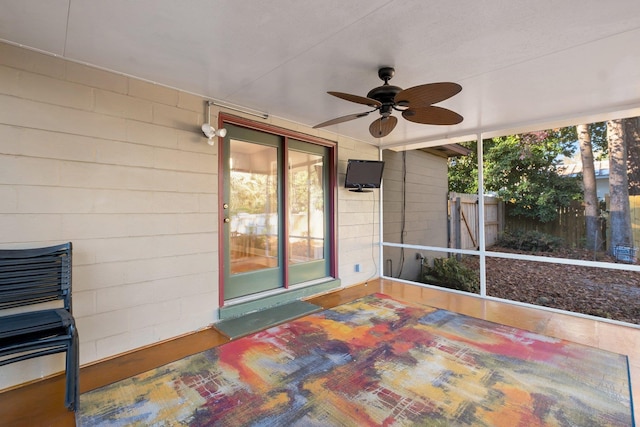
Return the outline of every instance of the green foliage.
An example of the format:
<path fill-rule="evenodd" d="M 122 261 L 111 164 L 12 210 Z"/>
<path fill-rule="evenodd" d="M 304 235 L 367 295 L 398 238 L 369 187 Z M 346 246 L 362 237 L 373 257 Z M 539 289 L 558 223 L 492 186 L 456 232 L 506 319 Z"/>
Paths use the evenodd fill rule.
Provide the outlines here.
<path fill-rule="evenodd" d="M 447 258 L 435 258 L 433 261 L 433 267 L 425 267 L 422 278 L 423 282 L 435 285 L 468 292 L 478 293 L 480 288 L 478 274 L 473 270 L 460 263 L 453 257 Z"/>
<path fill-rule="evenodd" d="M 289 204 L 289 208 L 292 213 L 306 213 L 310 210 L 315 210 L 322 211 L 324 204 L 324 196 L 323 183 L 320 182 L 318 174 L 313 169 L 311 172 L 306 168 L 292 168 L 289 172 L 289 191 L 290 195 Z"/>
<path fill-rule="evenodd" d="M 566 132 L 552 131 L 543 131 L 484 140 L 484 192 L 497 194 L 505 201 L 514 205 L 513 215 L 521 215 L 544 222 L 555 219 L 559 207 L 568 206 L 571 201 L 581 199 L 582 193 L 579 177 L 560 177 L 557 167 L 560 156 L 570 156 L 576 148 Z M 449 190 L 464 193 L 477 193 L 478 189 L 476 142 L 461 144 L 472 150 L 470 155 L 460 158 L 452 159 L 449 163 Z"/>
<path fill-rule="evenodd" d="M 597 153 L 595 160 L 602 160 L 607 158 L 608 154 L 608 143 L 606 122 L 597 122 L 589 124 L 590 137 L 594 153 Z M 552 131 L 558 139 L 564 143 L 572 144 L 577 140 L 576 125 L 562 128 L 552 130 Z"/>
<path fill-rule="evenodd" d="M 232 208 L 231 216 L 235 216 L 238 212 L 234 210 L 238 207 L 242 208 L 241 212 L 252 214 L 259 214 L 268 211 L 267 205 L 271 202 L 271 206 L 277 206 L 276 201 L 275 187 L 269 184 L 267 175 L 255 174 L 233 171 L 230 177 L 231 185 L 230 204 Z"/>
<path fill-rule="evenodd" d="M 510 215 L 519 215 L 545 222 L 553 221 L 557 217 L 559 208 L 569 206 L 572 200 L 581 200 L 582 194 L 578 178 L 572 177 L 559 177 L 556 172 L 544 171 L 537 171 L 523 176 L 521 181 L 509 188 L 498 190 L 497 194 L 507 202 L 513 205 L 514 209 L 510 210 Z"/>
<path fill-rule="evenodd" d="M 510 232 L 505 232 L 501 237 L 497 243 L 498 246 L 519 250 L 535 252 L 551 252 L 563 246 L 563 240 L 562 238 L 546 234 L 538 231 L 532 230 L 525 231 L 523 230 L 517 230 Z"/>
<path fill-rule="evenodd" d="M 477 145 L 477 141 L 472 141 L 458 144 L 472 151 L 467 156 L 451 157 L 448 162 L 448 176 L 449 192 L 473 194 L 478 194 L 478 168 Z"/>

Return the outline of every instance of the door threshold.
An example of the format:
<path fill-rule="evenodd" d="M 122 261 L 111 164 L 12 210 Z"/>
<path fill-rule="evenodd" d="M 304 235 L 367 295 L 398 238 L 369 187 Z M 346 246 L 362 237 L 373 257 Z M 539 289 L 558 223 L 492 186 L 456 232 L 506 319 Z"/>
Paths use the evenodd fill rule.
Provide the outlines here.
<path fill-rule="evenodd" d="M 303 301 L 296 300 L 273 307 L 257 311 L 241 316 L 222 320 L 214 324 L 214 328 L 230 339 L 234 339 L 251 334 L 270 327 L 278 325 L 318 311 L 322 311 L 322 307 Z"/>
<path fill-rule="evenodd" d="M 219 308 L 219 319 L 222 320 L 245 315 L 257 311 L 262 310 L 332 290 L 340 287 L 341 283 L 340 279 L 329 278 L 324 280 L 300 284 L 288 289 L 279 289 L 274 291 L 270 291 L 226 301 L 224 306 Z"/>

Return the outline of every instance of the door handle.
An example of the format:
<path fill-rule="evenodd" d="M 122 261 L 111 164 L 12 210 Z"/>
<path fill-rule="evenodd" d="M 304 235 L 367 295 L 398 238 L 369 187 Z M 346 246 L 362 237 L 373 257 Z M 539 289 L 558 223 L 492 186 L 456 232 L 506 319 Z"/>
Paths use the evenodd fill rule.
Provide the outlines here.
<path fill-rule="evenodd" d="M 228 223 L 230 222 L 230 218 L 226 217 L 225 217 L 223 221 L 225 222 L 223 223 Z"/>

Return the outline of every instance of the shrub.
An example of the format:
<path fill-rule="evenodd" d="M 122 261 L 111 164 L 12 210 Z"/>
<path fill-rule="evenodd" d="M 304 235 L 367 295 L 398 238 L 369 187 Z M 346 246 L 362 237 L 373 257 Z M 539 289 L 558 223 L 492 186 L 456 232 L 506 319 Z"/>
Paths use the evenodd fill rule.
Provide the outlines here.
<path fill-rule="evenodd" d="M 497 245 L 502 247 L 519 250 L 534 252 L 552 252 L 563 246 L 563 240 L 562 238 L 550 235 L 534 230 L 517 230 L 510 232 L 505 232 L 499 240 L 498 239 Z"/>
<path fill-rule="evenodd" d="M 468 292 L 478 293 L 480 288 L 479 283 L 479 278 L 476 272 L 460 263 L 453 257 L 448 258 L 435 258 L 433 261 L 433 267 L 425 267 L 422 277 L 423 282 L 435 285 Z"/>

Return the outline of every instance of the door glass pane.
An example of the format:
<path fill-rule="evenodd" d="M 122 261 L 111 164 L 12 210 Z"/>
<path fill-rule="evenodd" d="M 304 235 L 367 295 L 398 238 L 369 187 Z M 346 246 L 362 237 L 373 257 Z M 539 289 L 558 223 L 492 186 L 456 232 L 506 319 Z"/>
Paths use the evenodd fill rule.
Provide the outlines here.
<path fill-rule="evenodd" d="M 276 147 L 234 140 L 230 140 L 230 200 L 229 207 L 230 229 L 230 273 L 236 274 L 276 267 L 279 265 L 278 258 L 279 253 L 278 238 L 279 229 L 278 206 L 278 180 L 277 151 Z"/>
<path fill-rule="evenodd" d="M 325 231 L 324 205 L 325 199 L 323 181 L 323 157 L 320 155 L 290 150 L 289 155 L 289 255 L 289 264 L 293 264 L 324 259 Z"/>

